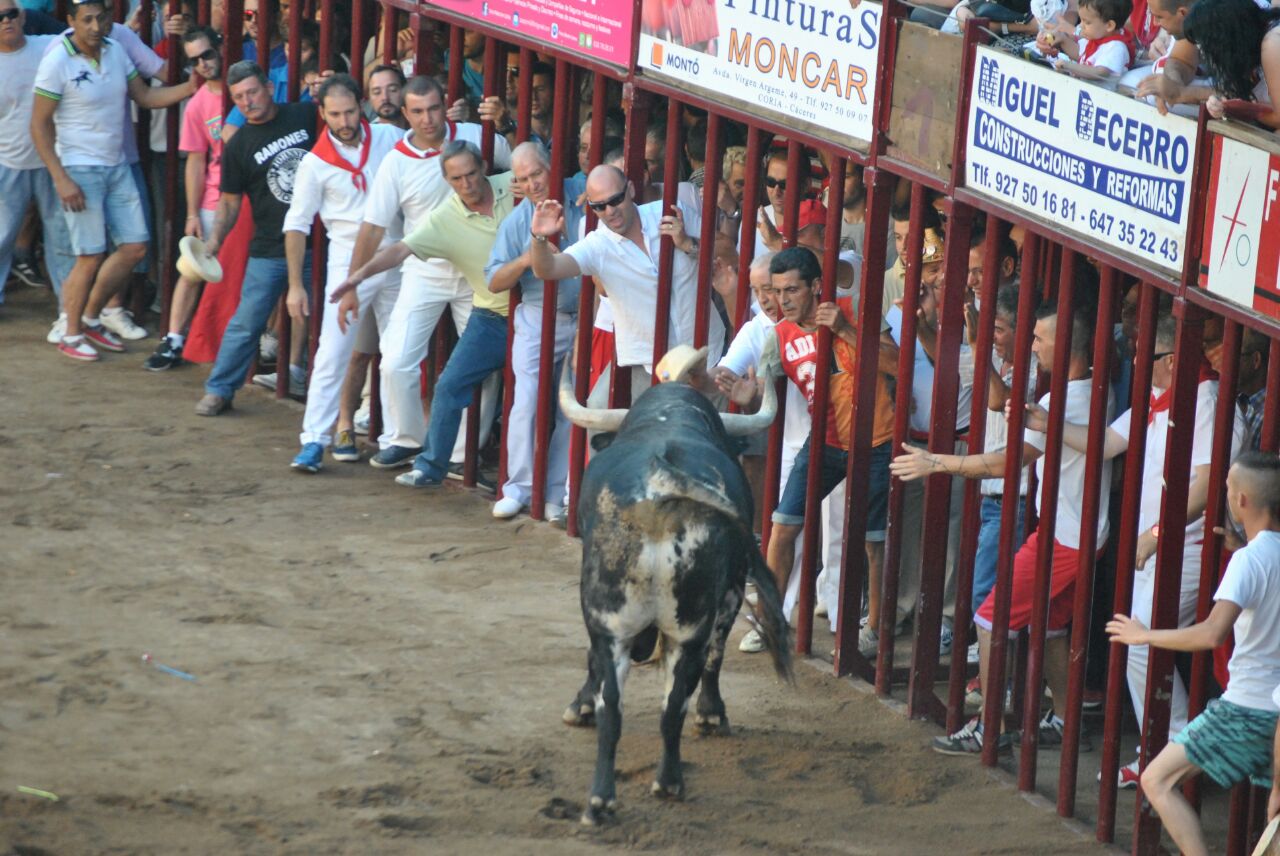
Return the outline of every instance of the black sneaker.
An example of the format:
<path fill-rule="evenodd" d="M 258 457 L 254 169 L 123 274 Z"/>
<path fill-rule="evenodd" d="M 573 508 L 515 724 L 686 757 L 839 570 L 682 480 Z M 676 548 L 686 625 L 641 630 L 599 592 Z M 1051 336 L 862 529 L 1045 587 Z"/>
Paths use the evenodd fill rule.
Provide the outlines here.
<path fill-rule="evenodd" d="M 496 493 L 496 482 L 488 477 L 477 467 L 476 478 L 476 485 L 486 490 L 491 493 Z M 464 479 L 464 463 L 457 463 L 455 464 L 450 464 L 446 474 L 447 478 L 460 481 Z"/>
<path fill-rule="evenodd" d="M 389 469 L 409 466 L 421 451 L 421 447 L 406 447 L 393 445 L 380 451 L 372 457 L 369 462 L 372 467 L 382 469 Z"/>
<path fill-rule="evenodd" d="M 980 719 L 976 717 L 954 734 L 934 738 L 931 745 L 935 752 L 950 755 L 964 755 L 981 754 L 983 747 L 983 730 Z M 1012 736 L 1003 732 L 998 739 L 998 751 L 1003 752 L 1012 749 Z"/>
<path fill-rule="evenodd" d="M 11 267 L 11 271 L 14 276 L 24 284 L 29 287 L 45 287 L 47 284 L 33 263 L 28 260 L 15 260 Z"/>
<path fill-rule="evenodd" d="M 1051 710 L 1046 712 L 1045 716 L 1040 720 L 1038 728 L 1038 748 L 1060 748 L 1063 744 L 1065 723 Z M 1080 741 L 1079 751 L 1084 752 L 1092 751 L 1093 745 L 1088 733 L 1082 728 L 1080 734 Z"/>
<path fill-rule="evenodd" d="M 182 347 L 173 345 L 166 336 L 160 341 L 152 355 L 150 355 L 144 363 L 144 368 L 149 371 L 157 372 L 164 371 L 182 364 Z"/>

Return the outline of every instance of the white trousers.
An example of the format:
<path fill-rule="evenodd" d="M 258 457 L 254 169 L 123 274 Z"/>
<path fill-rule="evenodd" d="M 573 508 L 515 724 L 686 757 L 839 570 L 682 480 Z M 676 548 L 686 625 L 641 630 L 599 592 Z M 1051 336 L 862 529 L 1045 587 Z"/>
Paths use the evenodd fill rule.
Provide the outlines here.
<path fill-rule="evenodd" d="M 507 480 L 502 487 L 502 496 L 528 506 L 532 491 L 541 342 L 542 306 L 518 305 L 513 316 L 514 330 L 511 357 L 514 385 L 512 405 L 506 423 Z M 554 428 L 551 438 L 546 476 L 546 501 L 558 505 L 564 501 L 568 471 L 568 460 L 571 425 L 552 397 Z M 563 361 L 572 349 L 576 326 L 574 316 L 557 312 L 554 341 L 553 391 L 558 384 Z"/>
<path fill-rule="evenodd" d="M 393 429 L 382 448 L 392 445 L 415 448 L 423 445 L 426 433 L 420 388 L 420 365 L 427 355 L 431 337 L 440 318 L 446 309 L 450 310 L 459 335 L 464 331 L 472 311 L 472 290 L 463 277 L 429 277 L 416 272 L 404 272 L 399 294 L 382 336 L 381 391 Z M 465 432 L 459 432 L 459 441 L 464 441 Z"/>
<path fill-rule="evenodd" d="M 338 325 L 338 306 L 328 299 L 334 289 L 345 280 L 350 262 L 350 250 L 345 251 L 331 242 L 324 299 L 321 307 L 312 308 L 323 313 L 321 332 L 309 383 L 300 442 L 304 444 L 315 442 L 327 447 L 332 441 L 332 431 L 339 412 L 341 390 L 357 336 L 358 323 L 349 324 L 345 334 Z M 373 312 L 380 335 L 386 330 L 400 289 L 400 271 L 391 270 L 365 280 L 357 289 L 360 313 Z M 382 403 L 384 433 L 378 440 L 383 447 L 393 431 L 394 421 L 384 396 Z"/>
<path fill-rule="evenodd" d="M 1179 604 L 1178 627 L 1190 627 L 1195 621 L 1202 553 L 1202 543 L 1184 549 Z M 1127 677 L 1131 698 L 1140 727 L 1144 716 L 1149 656 L 1149 646 L 1129 646 L 1128 652 Z M 1150 628 L 1153 608 L 1155 577 L 1155 557 L 1152 556 L 1141 570 L 1135 573 L 1131 615 Z M 1175 670 L 1173 678 L 1173 692 L 1171 701 L 1169 737 L 1178 734 L 1188 723 L 1188 692 L 1180 675 Z"/>

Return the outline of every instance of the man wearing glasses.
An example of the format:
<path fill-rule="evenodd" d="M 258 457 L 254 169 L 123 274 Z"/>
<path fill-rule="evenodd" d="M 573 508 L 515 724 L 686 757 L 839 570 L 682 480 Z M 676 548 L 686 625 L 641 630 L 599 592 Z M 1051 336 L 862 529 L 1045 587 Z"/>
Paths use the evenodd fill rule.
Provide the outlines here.
<path fill-rule="evenodd" d="M 538 204 L 531 225 L 533 274 L 543 280 L 564 280 L 591 275 L 610 300 L 615 325 L 617 366 L 633 368 L 633 395 L 647 387 L 652 373 L 660 241 L 665 237 L 674 242 L 668 346 L 693 345 L 697 295 L 696 287 L 698 242 L 683 230 L 684 211 L 677 205 L 673 214 L 663 215 L 661 201 L 636 206 L 633 186 L 620 169 L 607 164 L 595 167 L 587 177 L 586 201 L 599 219 L 596 229 L 560 254 L 553 254 L 546 239 L 564 231 L 564 208 L 553 198 Z M 708 366 L 717 363 L 723 348 L 724 326 L 717 311 L 709 311 Z M 635 377 L 641 367 L 646 376 Z"/>
<path fill-rule="evenodd" d="M 187 155 L 184 177 L 187 212 L 183 234 L 205 240 L 211 237 L 220 195 L 223 107 L 221 39 L 210 27 L 198 27 L 187 32 L 182 39 L 188 71 L 203 77 L 204 83 L 187 104 L 180 129 L 179 150 Z M 176 283 L 170 306 L 169 331 L 143 366 L 148 370 L 157 372 L 181 365 L 186 329 L 193 314 L 202 283 L 181 276 Z"/>

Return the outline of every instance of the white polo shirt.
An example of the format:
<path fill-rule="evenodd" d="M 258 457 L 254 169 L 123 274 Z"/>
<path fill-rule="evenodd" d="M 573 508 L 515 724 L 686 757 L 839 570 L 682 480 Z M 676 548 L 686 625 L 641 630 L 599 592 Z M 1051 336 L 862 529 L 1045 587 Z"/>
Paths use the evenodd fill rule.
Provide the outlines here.
<path fill-rule="evenodd" d="M 139 74 L 122 47 L 110 38 L 102 39 L 99 61 L 95 62 L 80 52 L 70 38 L 64 36 L 41 60 L 34 85 L 35 95 L 59 102 L 53 118 L 57 132 L 56 151 L 63 166 L 116 166 L 126 162 L 121 111 L 128 98 L 128 81 Z"/>
<path fill-rule="evenodd" d="M 390 231 L 403 215 L 402 234 L 411 234 L 426 215 L 438 207 L 454 193 L 446 181 L 438 158 L 439 150 L 422 150 L 414 146 L 412 140 L 413 132 L 408 130 L 382 161 L 369 192 L 364 211 L 363 221 Z M 412 256 L 405 261 L 402 271 L 434 279 L 459 278 L 463 273 L 451 263 L 439 258 L 424 260 Z M 455 140 L 469 141 L 480 148 L 482 131 L 481 125 L 471 123 L 449 123 L 445 135 L 445 143 Z M 510 148 L 504 137 L 495 134 L 494 167 L 499 170 L 508 170 L 510 165 Z"/>
<path fill-rule="evenodd" d="M 357 189 L 353 173 L 326 162 L 313 150 L 304 156 L 295 172 L 292 200 L 283 222 L 283 230 L 309 234 L 315 215 L 319 215 L 327 231 L 330 244 L 330 261 L 349 260 L 364 214 L 368 192 Z M 366 182 L 377 175 L 380 165 L 401 138 L 402 130 L 392 125 L 371 124 L 369 128 L 369 154 L 363 170 Z M 334 149 L 353 167 L 358 168 L 364 140 L 352 148 L 341 144 L 326 130 Z M 382 245 L 400 239 L 392 230 L 388 230 Z"/>
<path fill-rule="evenodd" d="M 1086 454 L 1063 444 L 1054 535 L 1055 541 L 1068 548 L 1078 550 L 1082 522 L 1080 516 L 1083 503 L 1086 466 Z M 1090 418 L 1092 379 L 1086 378 L 1068 381 L 1066 391 L 1065 422 L 1087 424 Z M 1109 533 L 1108 509 L 1110 493 L 1107 487 L 1111 482 L 1111 461 L 1105 461 L 1102 467 L 1097 523 L 1097 548 L 1104 547 Z M 1026 443 L 1044 452 L 1047 438 L 1045 433 L 1028 430 L 1023 437 Z M 1040 488 L 1036 496 L 1036 509 L 1040 513 L 1044 484 L 1044 459 L 1043 454 L 1035 463 Z M 1051 411 L 1050 393 L 1046 393 L 1039 401 L 1041 407 Z M 1108 385 L 1106 412 L 1109 418 L 1112 411 L 1112 396 Z"/>
<path fill-rule="evenodd" d="M 1146 443 L 1139 511 L 1139 532 L 1148 530 L 1159 521 L 1164 488 L 1164 474 L 1170 411 L 1163 410 L 1150 416 L 1146 429 Z M 1204 380 L 1198 384 L 1195 421 L 1192 431 L 1193 442 L 1190 481 L 1195 482 L 1194 467 L 1211 464 L 1218 393 L 1218 380 Z M 1184 551 L 1199 553 L 1204 533 L 1204 514 L 1187 524 Z M 1127 443 L 1130 439 L 1132 410 L 1127 410 L 1109 426 Z M 1236 407 L 1230 459 L 1234 459 L 1242 441 L 1244 426 L 1240 411 Z"/>
<path fill-rule="evenodd" d="M 33 99 L 32 92 L 40 63 L 47 47 L 58 37 L 46 35 L 42 36 L 26 36 L 24 46 L 15 52 L 0 52 L 0 116 L 0 166 L 15 170 L 43 169 L 43 163 L 35 149 L 30 132 Z"/>
<path fill-rule="evenodd" d="M 637 207 L 646 250 L 642 250 L 631 240 L 615 233 L 602 223 L 581 240 L 563 251 L 577 262 L 583 275 L 594 277 L 609 298 L 613 316 L 619 366 L 641 365 L 652 370 L 655 325 L 662 202 L 657 201 Z M 669 317 L 669 347 L 693 343 L 697 294 L 697 257 L 677 250 L 673 253 L 671 303 Z M 718 362 L 724 338 L 724 327 L 718 313 L 709 307 L 708 366 Z"/>

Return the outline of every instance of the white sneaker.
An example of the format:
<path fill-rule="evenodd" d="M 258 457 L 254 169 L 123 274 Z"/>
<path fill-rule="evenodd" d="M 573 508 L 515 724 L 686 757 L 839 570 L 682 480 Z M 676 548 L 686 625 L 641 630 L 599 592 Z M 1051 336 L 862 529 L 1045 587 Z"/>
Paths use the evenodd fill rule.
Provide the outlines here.
<path fill-rule="evenodd" d="M 740 642 L 739 646 L 739 651 L 745 653 L 758 653 L 764 650 L 765 646 L 761 635 L 756 629 L 750 629 L 744 636 Z"/>
<path fill-rule="evenodd" d="M 57 319 L 53 323 L 49 332 L 46 337 L 46 341 L 50 344 L 59 345 L 66 333 L 66 327 L 67 317 L 65 313 L 59 315 Z"/>
<path fill-rule="evenodd" d="M 267 331 L 260 335 L 259 342 L 259 357 L 262 362 L 272 362 L 277 357 L 278 351 L 278 341 L 276 335 L 273 331 Z"/>
<path fill-rule="evenodd" d="M 255 374 L 252 379 L 252 383 L 256 385 L 274 392 L 277 384 L 277 372 Z M 289 395 L 300 397 L 305 395 L 306 391 L 305 381 L 295 378 L 291 372 L 288 393 Z"/>
<path fill-rule="evenodd" d="M 549 521 L 554 520 L 558 517 L 563 514 L 565 510 L 563 506 L 549 502 L 544 504 L 544 520 Z"/>
<path fill-rule="evenodd" d="M 367 436 L 369 433 L 370 416 L 368 408 L 362 408 L 355 413 L 354 418 L 354 432 L 359 435 L 363 435 Z"/>
<path fill-rule="evenodd" d="M 139 340 L 147 337 L 148 333 L 145 329 L 134 322 L 132 313 L 125 309 L 115 312 L 104 308 L 100 316 L 101 324 L 125 340 Z"/>
<path fill-rule="evenodd" d="M 967 664 L 974 665 L 981 663 L 980 662 L 979 644 L 975 641 L 968 649 L 966 658 Z"/>
<path fill-rule="evenodd" d="M 524 508 L 524 504 L 515 499 L 504 497 L 496 502 L 492 509 L 492 516 L 499 519 L 509 519 L 514 517 L 520 513 Z"/>

